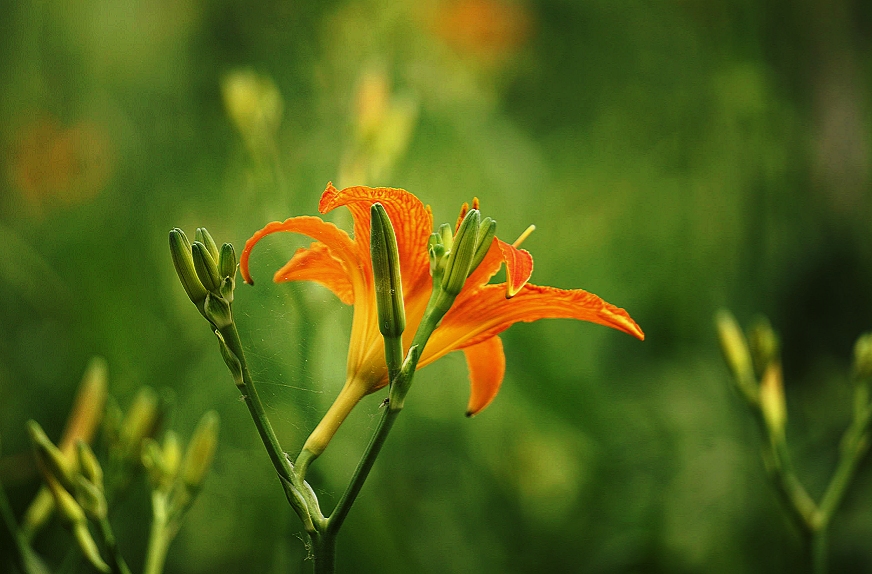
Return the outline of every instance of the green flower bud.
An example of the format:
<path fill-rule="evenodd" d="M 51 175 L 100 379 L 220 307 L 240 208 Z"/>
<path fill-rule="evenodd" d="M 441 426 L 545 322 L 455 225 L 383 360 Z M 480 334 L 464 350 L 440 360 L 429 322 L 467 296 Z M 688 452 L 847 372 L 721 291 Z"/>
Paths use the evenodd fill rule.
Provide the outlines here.
<path fill-rule="evenodd" d="M 779 352 L 779 345 L 778 338 L 766 317 L 759 317 L 748 331 L 748 344 L 750 351 L 755 374 L 758 378 L 762 378 L 768 367 L 772 361 L 777 360 Z"/>
<path fill-rule="evenodd" d="M 222 281 L 219 291 L 221 297 L 225 299 L 228 303 L 232 303 L 234 298 L 235 283 L 235 279 L 231 277 L 225 277 Z"/>
<path fill-rule="evenodd" d="M 159 489 L 164 486 L 167 482 L 171 482 L 172 478 L 167 479 L 167 474 L 162 450 L 159 444 L 153 439 L 149 437 L 144 440 L 142 444 L 141 462 L 148 474 L 149 479 L 152 485 L 155 489 Z"/>
<path fill-rule="evenodd" d="M 141 452 L 142 441 L 154 433 L 159 420 L 159 401 L 157 395 L 150 387 L 145 386 L 140 388 L 129 411 L 123 421 L 119 435 L 119 447 L 123 458 L 130 460 L 139 460 Z"/>
<path fill-rule="evenodd" d="M 219 257 L 219 252 L 215 241 L 206 229 L 207 228 L 199 227 L 195 233 L 195 240 L 203 243 L 208 250 L 214 261 L 217 261 Z"/>
<path fill-rule="evenodd" d="M 737 385 L 748 400 L 756 401 L 757 396 L 756 381 L 754 377 L 751 355 L 744 335 L 733 315 L 728 310 L 720 310 L 716 315 L 716 326 L 723 355 Z"/>
<path fill-rule="evenodd" d="M 430 270 L 431 276 L 438 277 L 444 272 L 445 264 L 445 248 L 440 242 L 429 246 Z"/>
<path fill-rule="evenodd" d="M 441 289 L 449 295 L 454 296 L 459 294 L 467 278 L 478 241 L 478 233 L 480 225 L 480 212 L 472 208 L 466 215 L 457 231 L 451 251 L 448 255 L 444 274 L 441 284 Z"/>
<path fill-rule="evenodd" d="M 103 470 L 96 456 L 90 446 L 83 441 L 78 441 L 77 446 L 77 452 L 80 472 L 87 480 L 99 488 L 103 489 Z"/>
<path fill-rule="evenodd" d="M 202 283 L 198 277 L 194 264 L 191 245 L 182 230 L 176 228 L 171 231 L 169 235 L 170 249 L 173 262 L 175 268 L 178 276 L 185 290 L 191 301 L 200 306 L 205 298 L 207 292 Z"/>
<path fill-rule="evenodd" d="M 451 227 L 448 223 L 444 223 L 440 225 L 438 232 L 440 242 L 444 247 L 447 252 L 452 249 L 454 241 L 454 235 Z"/>
<path fill-rule="evenodd" d="M 35 420 L 28 420 L 27 429 L 41 469 L 47 478 L 55 478 L 66 490 L 73 490 L 75 482 L 74 478 L 76 473 L 72 463 L 63 454 L 49 439 L 40 425 Z"/>
<path fill-rule="evenodd" d="M 216 262 L 207 247 L 199 241 L 195 241 L 192 247 L 193 261 L 197 276 L 207 291 L 214 293 L 218 292 L 221 283 Z"/>
<path fill-rule="evenodd" d="M 216 330 L 215 333 L 219 341 L 219 349 L 226 365 L 230 371 L 237 387 L 241 389 L 245 386 L 241 362 L 233 352 L 229 349 L 223 336 L 220 332 Z"/>
<path fill-rule="evenodd" d="M 480 265 L 488 252 L 492 244 L 496 229 L 496 221 L 487 216 L 481 223 L 478 234 L 478 240 L 469 271 L 469 275 Z"/>
<path fill-rule="evenodd" d="M 771 437 L 777 441 L 783 441 L 784 437 L 787 414 L 783 386 L 781 365 L 775 360 L 768 365 L 761 379 L 759 397 L 761 410 Z"/>
<path fill-rule="evenodd" d="M 179 470 L 182 456 L 180 442 L 177 433 L 170 430 L 166 432 L 164 438 L 162 452 L 164 466 L 168 475 L 175 477 Z"/>
<path fill-rule="evenodd" d="M 219 276 L 227 278 L 234 278 L 237 271 L 237 257 L 233 246 L 229 243 L 224 243 L 221 248 L 218 258 L 218 262 Z"/>
<path fill-rule="evenodd" d="M 111 569 L 101 557 L 97 546 L 87 527 L 87 523 L 84 520 L 74 524 L 72 528 L 73 534 L 82 553 L 95 568 L 100 572 L 109 573 Z"/>
<path fill-rule="evenodd" d="M 218 414 L 214 411 L 207 411 L 200 420 L 186 451 L 181 467 L 181 476 L 184 484 L 193 490 L 199 489 L 205 480 L 205 476 L 211 466 L 217 445 L 219 422 Z"/>
<path fill-rule="evenodd" d="M 379 329 L 384 337 L 398 337 L 402 335 L 406 323 L 399 254 L 394 229 L 386 211 L 380 203 L 374 203 L 371 208 L 371 255 L 376 295 Z"/>
<path fill-rule="evenodd" d="M 204 306 L 204 316 L 214 325 L 216 329 L 223 329 L 232 324 L 232 315 L 230 305 L 222 298 L 210 293 L 207 297 Z"/>
<path fill-rule="evenodd" d="M 872 379 L 872 333 L 867 333 L 860 336 L 857 340 L 854 347 L 853 370 L 855 378 L 860 380 L 867 379 Z"/>

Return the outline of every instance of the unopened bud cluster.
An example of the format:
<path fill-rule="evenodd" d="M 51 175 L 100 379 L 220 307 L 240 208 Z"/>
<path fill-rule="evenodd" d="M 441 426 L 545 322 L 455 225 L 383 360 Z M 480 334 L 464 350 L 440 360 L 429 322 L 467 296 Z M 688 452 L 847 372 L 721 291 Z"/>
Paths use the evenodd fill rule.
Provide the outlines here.
<path fill-rule="evenodd" d="M 198 228 L 192 245 L 181 229 L 175 228 L 169 234 L 170 251 L 177 274 L 189 298 L 203 315 L 218 331 L 232 324 L 231 310 L 237 266 L 236 252 L 231 244 L 225 243 L 219 248 L 212 237 L 205 228 Z"/>
<path fill-rule="evenodd" d="M 437 282 L 441 291 L 452 298 L 459 294 L 467 278 L 483 260 L 492 242 L 496 229 L 496 222 L 488 216 L 482 220 L 478 209 L 472 209 L 467 212 L 453 235 L 449 224 L 443 224 L 429 239 L 430 270 L 434 280 L 434 287 Z"/>

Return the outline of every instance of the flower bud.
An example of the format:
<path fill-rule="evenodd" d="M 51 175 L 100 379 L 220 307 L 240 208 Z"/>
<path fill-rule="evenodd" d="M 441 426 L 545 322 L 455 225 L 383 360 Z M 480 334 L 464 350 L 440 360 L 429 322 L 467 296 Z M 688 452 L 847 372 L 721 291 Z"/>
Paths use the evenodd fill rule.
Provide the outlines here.
<path fill-rule="evenodd" d="M 192 247 L 193 261 L 197 276 L 206 290 L 213 293 L 218 292 L 221 284 L 221 280 L 218 273 L 217 265 L 208 248 L 201 242 L 195 241 Z"/>
<path fill-rule="evenodd" d="M 872 379 L 872 333 L 867 333 L 860 336 L 857 340 L 854 347 L 853 367 L 853 371 L 855 378 L 861 380 L 868 379 Z"/>
<path fill-rule="evenodd" d="M 444 247 L 446 251 L 451 250 L 453 246 L 454 240 L 454 235 L 452 232 L 451 226 L 447 223 L 444 223 L 439 226 L 438 234 L 440 242 Z"/>
<path fill-rule="evenodd" d="M 204 306 L 204 316 L 214 325 L 216 329 L 224 329 L 232 324 L 232 315 L 230 305 L 222 298 L 210 293 L 206 298 Z"/>
<path fill-rule="evenodd" d="M 50 477 L 55 479 L 68 490 L 72 490 L 74 486 L 75 469 L 72 463 L 67 458 L 49 439 L 40 425 L 35 420 L 28 420 L 27 425 L 28 433 L 35 450 L 39 465 L 47 479 Z"/>
<path fill-rule="evenodd" d="M 96 456 L 90 446 L 82 440 L 77 443 L 77 452 L 80 472 L 82 476 L 101 490 L 103 486 L 103 470 Z"/>
<path fill-rule="evenodd" d="M 108 574 L 112 570 L 101 557 L 96 543 L 91 535 L 86 523 L 83 519 L 83 521 L 75 523 L 72 527 L 73 534 L 82 553 L 97 570 Z"/>
<path fill-rule="evenodd" d="M 784 435 L 787 416 L 784 393 L 781 366 L 775 361 L 769 364 L 764 373 L 760 385 L 759 399 L 762 413 L 770 434 L 774 439 L 780 441 L 784 439 Z"/>
<path fill-rule="evenodd" d="M 179 470 L 182 456 L 180 443 L 177 433 L 170 430 L 165 433 L 162 450 L 163 463 L 166 471 L 170 476 L 175 477 Z"/>
<path fill-rule="evenodd" d="M 195 242 L 198 241 L 204 244 L 207 249 L 214 260 L 217 261 L 219 257 L 219 252 L 216 243 L 205 227 L 199 227 L 195 233 Z"/>
<path fill-rule="evenodd" d="M 762 377 L 771 362 L 778 359 L 779 347 L 778 337 L 773 330 L 768 320 L 764 317 L 759 317 L 748 331 L 748 342 L 755 374 L 758 378 Z"/>
<path fill-rule="evenodd" d="M 207 411 L 200 420 L 186 451 L 181 467 L 181 476 L 185 485 L 192 489 L 198 489 L 202 486 L 206 474 L 211 466 L 217 445 L 219 422 L 219 417 L 215 411 Z"/>
<path fill-rule="evenodd" d="M 371 254 L 377 305 L 379 330 L 384 337 L 398 337 L 402 335 L 406 322 L 399 254 L 394 229 L 386 211 L 380 203 L 374 203 L 371 208 Z"/>
<path fill-rule="evenodd" d="M 496 221 L 487 216 L 481 223 L 478 234 L 478 240 L 468 274 L 470 274 L 481 264 L 492 245 L 496 229 Z"/>
<path fill-rule="evenodd" d="M 235 278 L 237 267 L 237 257 L 233 246 L 229 243 L 224 243 L 221 248 L 220 252 L 217 259 L 218 265 L 219 276 L 223 278 Z"/>
<path fill-rule="evenodd" d="M 160 489 L 173 480 L 168 475 L 165 468 L 163 453 L 159 444 L 152 438 L 146 438 L 142 444 L 141 462 L 147 473 L 152 487 L 156 489 Z"/>
<path fill-rule="evenodd" d="M 716 315 L 716 324 L 721 347 L 726 362 L 740 390 L 749 398 L 756 397 L 756 392 L 750 385 L 754 384 L 754 377 L 751 357 L 745 337 L 733 315 L 728 310 L 720 310 Z"/>
<path fill-rule="evenodd" d="M 129 460 L 139 460 L 142 441 L 153 434 L 158 423 L 159 415 L 159 403 L 157 395 L 150 387 L 144 386 L 139 391 L 131 407 L 123 421 L 119 434 L 119 445 L 123 457 Z"/>
<path fill-rule="evenodd" d="M 169 235 L 170 249 L 173 262 L 175 268 L 178 276 L 185 290 L 191 301 L 198 305 L 202 304 L 207 292 L 202 283 L 198 277 L 195 267 L 192 252 L 192 248 L 186 236 L 180 229 L 176 228 L 171 231 Z"/>
<path fill-rule="evenodd" d="M 81 475 L 76 476 L 75 495 L 77 501 L 87 516 L 93 520 L 98 521 L 105 519 L 108 513 L 107 502 L 102 489 Z"/>
<path fill-rule="evenodd" d="M 480 225 L 480 212 L 472 208 L 466 215 L 455 236 L 453 245 L 448 255 L 444 274 L 441 284 L 442 290 L 449 295 L 454 296 L 459 294 L 467 278 L 478 241 L 478 233 Z"/>

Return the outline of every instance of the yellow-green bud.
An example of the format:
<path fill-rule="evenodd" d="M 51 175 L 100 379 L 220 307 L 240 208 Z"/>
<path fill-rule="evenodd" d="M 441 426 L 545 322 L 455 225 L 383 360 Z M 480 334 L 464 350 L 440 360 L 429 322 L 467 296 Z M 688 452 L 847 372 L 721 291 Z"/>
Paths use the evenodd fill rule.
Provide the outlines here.
<path fill-rule="evenodd" d="M 207 291 L 214 293 L 218 292 L 221 284 L 221 279 L 218 273 L 217 263 L 206 246 L 199 241 L 195 241 L 192 247 L 192 251 L 194 266 L 197 276 Z"/>
<path fill-rule="evenodd" d="M 226 365 L 230 371 L 235 383 L 238 388 L 243 388 L 245 385 L 243 377 L 243 369 L 240 361 L 234 353 L 229 349 L 223 336 L 220 332 L 216 330 L 215 333 L 219 341 L 219 349 Z"/>
<path fill-rule="evenodd" d="M 857 340 L 854 347 L 853 368 L 853 373 L 856 378 L 861 380 L 868 379 L 872 379 L 872 333 L 867 333 L 860 336 Z"/>
<path fill-rule="evenodd" d="M 72 463 L 67 458 L 49 439 L 40 425 L 35 420 L 28 420 L 27 426 L 28 433 L 35 450 L 40 467 L 46 475 L 46 478 L 53 477 L 68 490 L 73 490 L 74 484 L 75 470 Z"/>
<path fill-rule="evenodd" d="M 478 240 L 468 274 L 471 274 L 482 262 L 489 250 L 492 244 L 496 229 L 496 221 L 487 216 L 481 223 L 478 234 Z"/>
<path fill-rule="evenodd" d="M 759 317 L 748 331 L 748 343 L 750 350 L 755 374 L 758 378 L 762 377 L 771 362 L 778 359 L 779 349 L 778 337 L 773 330 L 767 318 L 763 317 Z"/>
<path fill-rule="evenodd" d="M 149 437 L 143 440 L 142 446 L 141 461 L 143 466 L 148 474 L 149 480 L 154 488 L 159 488 L 165 485 L 168 481 L 163 454 L 160 446 L 155 439 Z"/>
<path fill-rule="evenodd" d="M 446 251 L 451 250 L 453 246 L 454 240 L 454 235 L 451 227 L 448 223 L 444 223 L 440 225 L 438 232 L 440 242 L 444 247 Z"/>
<path fill-rule="evenodd" d="M 163 461 L 166 472 L 173 477 L 178 473 L 180 466 L 182 456 L 180 442 L 177 433 L 170 430 L 165 433 L 162 451 Z"/>
<path fill-rule="evenodd" d="M 759 395 L 760 407 L 771 437 L 778 441 L 782 441 L 784 436 L 787 414 L 783 386 L 781 366 L 777 361 L 773 361 L 767 367 L 761 380 Z"/>
<path fill-rule="evenodd" d="M 192 489 L 200 488 L 211 465 L 217 445 L 219 422 L 219 417 L 215 411 L 207 411 L 200 420 L 188 446 L 181 468 L 181 476 L 185 485 Z"/>
<path fill-rule="evenodd" d="M 90 446 L 83 441 L 78 441 L 77 446 L 77 450 L 80 473 L 90 482 L 102 490 L 103 484 L 103 470 L 96 456 Z"/>
<path fill-rule="evenodd" d="M 185 290 L 191 301 L 198 305 L 202 304 L 207 292 L 201 281 L 198 277 L 194 264 L 191 245 L 182 230 L 177 228 L 170 231 L 169 235 L 170 251 L 177 274 Z"/>
<path fill-rule="evenodd" d="M 374 203 L 371 208 L 371 252 L 377 307 L 379 330 L 384 337 L 398 337 L 402 335 L 406 322 L 400 264 L 397 242 L 393 226 L 385 209 L 380 203 Z"/>
<path fill-rule="evenodd" d="M 737 384 L 748 399 L 756 399 L 756 391 L 753 386 L 755 382 L 751 357 L 745 337 L 733 315 L 728 310 L 720 310 L 716 315 L 716 324 L 721 348 L 726 362 Z"/>
<path fill-rule="evenodd" d="M 217 262 L 219 256 L 219 252 L 215 241 L 206 229 L 207 228 L 199 227 L 195 233 L 195 241 L 202 242 L 208 250 L 213 259 Z"/>
<path fill-rule="evenodd" d="M 231 278 L 235 277 L 237 269 L 237 258 L 234 247 L 229 243 L 224 243 L 221 248 L 218 260 L 219 275 L 224 278 L 230 277 Z"/>
<path fill-rule="evenodd" d="M 123 421 L 120 431 L 119 442 L 124 457 L 131 460 L 139 460 L 142 441 L 153 434 L 157 425 L 159 416 L 159 402 L 156 394 L 150 387 L 142 386 L 139 391 L 131 407 Z"/>
<path fill-rule="evenodd" d="M 204 306 L 204 316 L 214 325 L 216 329 L 223 329 L 232 324 L 232 315 L 230 305 L 222 298 L 211 293 L 207 295 Z"/>
<path fill-rule="evenodd" d="M 83 521 L 75 523 L 72 527 L 72 531 L 79 547 L 83 554 L 94 567 L 101 572 L 107 573 L 112 572 L 110 568 L 101 557 L 97 546 L 87 527 L 87 522 Z"/>
<path fill-rule="evenodd" d="M 478 233 L 480 225 L 480 212 L 475 209 L 470 209 L 464 218 L 454 238 L 453 245 L 448 255 L 444 274 L 441 284 L 441 289 L 447 294 L 453 296 L 459 294 L 467 278 L 478 241 Z"/>

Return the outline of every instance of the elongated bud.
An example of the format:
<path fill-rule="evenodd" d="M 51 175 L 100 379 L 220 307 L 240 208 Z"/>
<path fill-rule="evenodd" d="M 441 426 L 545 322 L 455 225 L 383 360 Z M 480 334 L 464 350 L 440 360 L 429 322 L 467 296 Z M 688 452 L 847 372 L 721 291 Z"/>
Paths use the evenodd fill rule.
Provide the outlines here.
<path fill-rule="evenodd" d="M 30 419 L 27 423 L 28 433 L 35 450 L 40 467 L 47 479 L 51 477 L 57 480 L 66 490 L 72 490 L 74 486 L 75 469 L 71 463 L 51 441 L 37 422 Z"/>
<path fill-rule="evenodd" d="M 103 485 L 103 470 L 96 456 L 90 446 L 82 440 L 77 443 L 77 452 L 80 472 L 86 479 L 97 487 L 102 489 Z"/>
<path fill-rule="evenodd" d="M 482 262 L 492 245 L 496 229 L 496 221 L 487 216 L 481 223 L 478 234 L 478 240 L 468 274 L 471 274 Z"/>
<path fill-rule="evenodd" d="M 779 349 L 779 344 L 778 339 L 769 322 L 765 317 L 759 317 L 748 331 L 748 342 L 755 374 L 758 378 L 762 377 L 771 362 L 778 359 Z"/>
<path fill-rule="evenodd" d="M 444 274 L 441 285 L 442 290 L 449 295 L 454 296 L 459 294 L 467 278 L 478 241 L 478 233 L 480 225 L 480 212 L 472 208 L 466 215 L 457 232 L 451 251 L 448 255 Z"/>
<path fill-rule="evenodd" d="M 772 361 L 766 369 L 761 380 L 759 393 L 760 407 L 771 436 L 775 439 L 780 441 L 784 439 L 784 435 L 787 416 L 783 385 L 781 366 L 777 361 Z"/>
<path fill-rule="evenodd" d="M 171 483 L 173 477 L 168 477 L 164 460 L 163 453 L 160 446 L 157 441 L 151 438 L 146 438 L 142 444 L 141 462 L 147 473 L 153 488 L 160 489 Z"/>
<path fill-rule="evenodd" d="M 394 228 L 382 204 L 376 203 L 371 206 L 371 255 L 376 295 L 379 329 L 384 337 L 399 337 L 404 332 L 406 321 L 399 255 Z"/>
<path fill-rule="evenodd" d="M 451 227 L 448 223 L 444 223 L 440 225 L 438 232 L 440 242 L 444 247 L 446 251 L 451 250 L 453 246 L 454 240 L 454 235 Z"/>
<path fill-rule="evenodd" d="M 73 525 L 80 522 L 84 523 L 86 519 L 84 511 L 69 491 L 64 487 L 53 477 L 49 477 L 46 481 L 54 498 L 56 507 L 62 520 L 69 525 Z"/>
<path fill-rule="evenodd" d="M 209 252 L 213 259 L 217 262 L 219 256 L 219 252 L 215 241 L 206 229 L 207 228 L 199 227 L 195 233 L 195 241 L 202 242 Z"/>
<path fill-rule="evenodd" d="M 722 351 L 728 367 L 741 391 L 750 399 L 755 400 L 758 393 L 754 387 L 755 382 L 751 357 L 745 337 L 733 315 L 728 310 L 721 310 L 716 315 L 716 325 Z"/>
<path fill-rule="evenodd" d="M 218 266 L 219 276 L 223 278 L 235 278 L 237 267 L 237 257 L 233 246 L 229 243 L 224 243 L 221 248 L 218 258 Z"/>
<path fill-rule="evenodd" d="M 856 380 L 863 380 L 872 379 L 872 333 L 867 333 L 860 336 L 855 343 L 853 354 L 853 373 Z"/>
<path fill-rule="evenodd" d="M 215 411 L 207 411 L 200 420 L 186 451 L 181 468 L 181 476 L 183 481 L 189 488 L 198 489 L 202 486 L 206 474 L 211 466 L 217 445 L 219 422 L 219 417 Z"/>
<path fill-rule="evenodd" d="M 111 569 L 101 557 L 96 543 L 92 537 L 85 521 L 81 521 L 72 525 L 72 532 L 82 553 L 93 566 L 99 571 L 105 573 L 111 572 Z"/>
<path fill-rule="evenodd" d="M 124 457 L 130 460 L 139 460 L 142 441 L 153 434 L 158 423 L 159 415 L 159 401 L 157 395 L 150 387 L 144 386 L 139 391 L 127 415 L 123 420 L 119 435 L 119 442 Z"/>
<path fill-rule="evenodd" d="M 238 388 L 243 388 L 245 385 L 243 377 L 243 371 L 241 363 L 237 356 L 229 348 L 222 334 L 216 330 L 214 334 L 218 337 L 220 351 L 226 365 L 230 371 L 235 383 Z"/>
<path fill-rule="evenodd" d="M 222 298 L 210 293 L 205 300 L 204 309 L 204 316 L 214 325 L 216 329 L 223 329 L 232 324 L 232 317 L 230 305 Z"/>
<path fill-rule="evenodd" d="M 221 283 L 221 279 L 218 273 L 217 263 L 205 245 L 199 241 L 195 241 L 192 247 L 192 251 L 194 266 L 197 276 L 207 291 L 215 293 L 219 290 Z"/>
<path fill-rule="evenodd" d="M 194 264 L 191 245 L 182 230 L 177 228 L 170 231 L 169 235 L 170 251 L 177 274 L 190 300 L 197 305 L 201 305 L 205 298 L 207 291 L 198 277 Z"/>
<path fill-rule="evenodd" d="M 175 477 L 179 470 L 182 458 L 181 447 L 177 433 L 170 430 L 165 433 L 162 451 L 163 460 L 166 472 L 171 476 Z"/>

